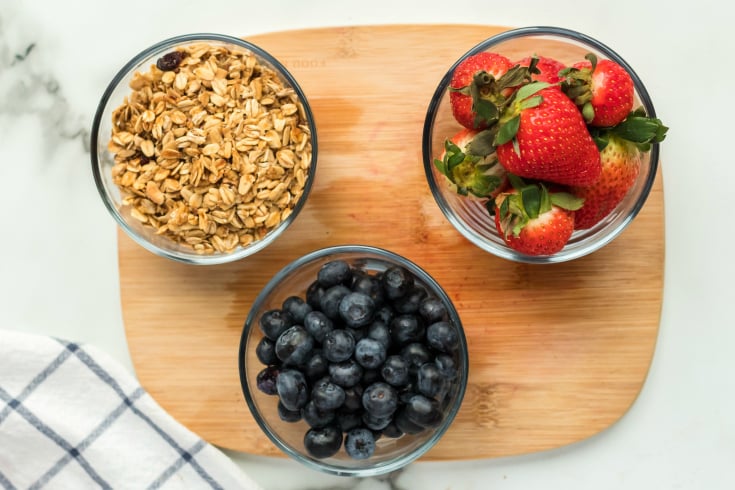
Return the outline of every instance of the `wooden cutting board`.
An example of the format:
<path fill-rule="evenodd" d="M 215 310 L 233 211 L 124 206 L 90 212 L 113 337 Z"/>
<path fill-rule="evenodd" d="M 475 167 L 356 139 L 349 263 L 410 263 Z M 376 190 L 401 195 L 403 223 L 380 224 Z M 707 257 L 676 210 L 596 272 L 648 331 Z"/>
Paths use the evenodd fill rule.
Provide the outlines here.
<path fill-rule="evenodd" d="M 651 195 L 636 221 L 608 247 L 584 258 L 555 266 L 511 263 L 479 250 L 454 230 L 440 212 L 426 184 L 420 150 L 421 130 L 428 102 L 445 70 L 467 49 L 505 28 L 486 26 L 400 25 L 396 26 L 330 28 L 265 34 L 247 38 L 285 62 L 308 96 L 316 119 L 319 139 L 318 172 L 310 199 L 293 226 L 267 249 L 235 264 L 201 267 L 180 264 L 154 256 L 119 233 L 119 259 L 122 308 L 131 357 L 141 383 L 172 416 L 210 442 L 223 447 L 264 455 L 281 455 L 254 423 L 240 390 L 237 363 L 238 342 L 251 302 L 272 275 L 298 256 L 324 246 L 349 243 L 368 244 L 392 250 L 421 265 L 446 288 L 462 317 L 470 349 L 470 378 L 463 406 L 448 433 L 423 459 L 444 460 L 516 455 L 562 446 L 596 434 L 618 420 L 634 402 L 646 378 L 657 336 L 662 300 L 664 249 L 663 181 L 659 174 Z"/>

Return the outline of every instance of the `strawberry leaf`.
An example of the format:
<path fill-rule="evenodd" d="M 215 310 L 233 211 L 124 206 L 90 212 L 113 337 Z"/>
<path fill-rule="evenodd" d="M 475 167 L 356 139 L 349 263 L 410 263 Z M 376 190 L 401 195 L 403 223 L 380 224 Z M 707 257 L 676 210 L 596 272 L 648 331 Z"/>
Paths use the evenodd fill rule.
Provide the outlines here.
<path fill-rule="evenodd" d="M 483 157 L 491 154 L 495 152 L 494 140 L 497 133 L 497 126 L 491 128 L 480 132 L 474 137 L 468 146 L 468 150 L 471 154 Z"/>
<path fill-rule="evenodd" d="M 495 141 L 495 145 L 498 146 L 504 144 L 513 139 L 516 135 L 520 125 L 520 115 L 515 115 L 515 116 L 502 125 L 499 130 L 496 136 Z"/>
<path fill-rule="evenodd" d="M 526 215 L 530 218 L 533 219 L 538 217 L 541 211 L 542 199 L 542 192 L 537 185 L 529 185 L 520 190 L 521 202 Z"/>
<path fill-rule="evenodd" d="M 543 97 L 539 95 L 533 96 L 523 100 L 518 106 L 519 110 L 522 110 L 531 108 L 536 107 L 542 103 Z"/>
<path fill-rule="evenodd" d="M 523 86 L 517 91 L 516 96 L 516 100 L 523 100 L 533 95 L 542 90 L 551 86 L 551 84 L 544 82 L 533 82 Z"/>
<path fill-rule="evenodd" d="M 568 210 L 573 211 L 580 209 L 584 203 L 584 199 L 576 196 L 570 193 L 562 192 L 557 193 L 550 193 L 550 200 L 552 204 L 560 208 Z"/>

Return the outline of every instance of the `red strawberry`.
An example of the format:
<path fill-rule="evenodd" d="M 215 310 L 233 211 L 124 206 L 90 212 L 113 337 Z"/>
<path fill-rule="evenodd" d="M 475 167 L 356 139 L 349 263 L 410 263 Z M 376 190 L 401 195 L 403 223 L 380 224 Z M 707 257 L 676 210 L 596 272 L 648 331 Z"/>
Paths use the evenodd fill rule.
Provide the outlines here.
<path fill-rule="evenodd" d="M 477 197 L 494 197 L 503 189 L 507 182 L 506 170 L 500 165 L 494 152 L 484 156 L 473 153 L 472 142 L 478 131 L 464 128 L 453 136 L 450 140 L 445 142 L 445 148 L 440 159 L 435 160 L 435 166 L 456 188 L 456 192 L 462 195 L 470 194 Z"/>
<path fill-rule="evenodd" d="M 501 103 L 511 94 L 507 86 L 497 86 L 500 80 L 513 65 L 508 58 L 499 54 L 488 52 L 482 52 L 468 57 L 459 64 L 454 71 L 449 86 L 449 96 L 453 115 L 459 124 L 470 129 L 485 129 L 488 125 L 488 121 L 478 116 L 478 109 L 477 104 L 481 94 L 495 104 Z M 481 82 L 475 81 L 480 74 L 486 74 Z"/>
<path fill-rule="evenodd" d="M 564 72 L 563 90 L 581 109 L 586 120 L 590 125 L 598 127 L 608 127 L 616 125 L 626 118 L 633 106 L 634 100 L 634 85 L 630 74 L 621 66 L 614 61 L 603 59 L 598 61 L 595 55 L 587 54 L 587 60 L 575 64 Z"/>
<path fill-rule="evenodd" d="M 599 152 L 577 107 L 557 86 L 551 86 L 537 90 L 546 85 L 540 82 L 534 82 L 518 90 L 515 101 L 501 119 L 501 127 L 495 140 L 497 147 L 497 155 L 500 162 L 509 172 L 524 177 L 568 185 L 590 185 L 598 179 L 601 171 Z"/>
<path fill-rule="evenodd" d="M 575 229 L 586 229 L 592 227 L 614 210 L 624 198 L 637 179 L 640 169 L 642 153 L 648 151 L 652 143 L 658 143 L 664 140 L 668 128 L 662 124 L 659 119 L 647 117 L 641 108 L 629 114 L 627 118 L 613 128 L 593 129 L 593 136 L 602 148 L 601 153 L 602 172 L 598 181 L 587 187 L 572 187 L 571 192 L 584 199 L 583 207 L 575 212 Z"/>
<path fill-rule="evenodd" d="M 542 184 L 518 185 L 514 182 L 514 190 L 500 194 L 495 200 L 495 226 L 505 243 L 511 248 L 524 254 L 536 256 L 545 255 L 552 255 L 563 249 L 574 231 L 574 214 L 581 204 L 581 200 L 567 193 L 551 193 Z"/>
<path fill-rule="evenodd" d="M 539 72 L 532 71 L 531 76 L 532 80 L 546 82 L 554 84 L 560 82 L 563 78 L 558 74 L 567 67 L 564 64 L 552 58 L 541 56 L 534 56 L 538 59 L 535 67 Z M 528 56 L 517 62 L 522 66 L 528 67 L 534 57 Z"/>
<path fill-rule="evenodd" d="M 634 183 L 639 173 L 641 160 L 641 153 L 633 143 L 610 135 L 608 144 L 601 152 L 602 172 L 599 180 L 590 186 L 584 187 L 572 187 L 571 192 L 584 199 L 584 205 L 575 213 L 575 229 L 585 229 L 593 226 L 605 217 L 620 203 Z"/>

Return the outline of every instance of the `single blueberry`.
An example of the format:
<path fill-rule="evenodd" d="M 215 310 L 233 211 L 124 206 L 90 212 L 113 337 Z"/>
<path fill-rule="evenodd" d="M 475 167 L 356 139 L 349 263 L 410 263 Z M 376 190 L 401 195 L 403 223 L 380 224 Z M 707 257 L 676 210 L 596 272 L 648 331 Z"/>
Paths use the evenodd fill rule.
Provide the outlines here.
<path fill-rule="evenodd" d="M 366 326 L 372 321 L 376 308 L 374 300 L 369 296 L 363 293 L 357 292 L 350 292 L 341 298 L 338 308 L 339 315 L 346 325 L 352 328 L 358 328 Z"/>
<path fill-rule="evenodd" d="M 328 361 L 319 349 L 316 349 L 312 351 L 310 358 L 304 363 L 302 370 L 307 379 L 312 381 L 323 377 L 328 374 Z"/>
<path fill-rule="evenodd" d="M 349 388 L 358 384 L 362 380 L 363 369 L 354 359 L 350 358 L 344 361 L 335 363 L 330 363 L 329 368 L 329 373 L 331 380 L 344 388 Z"/>
<path fill-rule="evenodd" d="M 397 438 L 402 437 L 403 433 L 397 426 L 396 421 L 392 421 L 382 429 L 382 434 L 389 438 Z"/>
<path fill-rule="evenodd" d="M 260 371 L 256 376 L 256 387 L 262 392 L 268 395 L 277 395 L 277 382 L 280 372 L 279 368 L 276 366 L 267 366 Z"/>
<path fill-rule="evenodd" d="M 362 421 L 365 426 L 370 429 L 374 431 L 382 431 L 388 424 L 392 422 L 393 418 L 393 414 L 385 416 L 377 416 L 365 410 L 362 414 Z"/>
<path fill-rule="evenodd" d="M 331 410 L 321 410 L 315 405 L 314 400 L 310 400 L 300 411 L 301 416 L 306 423 L 313 428 L 320 428 L 325 427 L 333 422 L 336 416 L 335 412 Z"/>
<path fill-rule="evenodd" d="M 440 321 L 430 325 L 426 330 L 426 341 L 432 348 L 445 353 L 451 353 L 455 351 L 459 344 L 459 338 L 456 330 L 448 321 Z"/>
<path fill-rule="evenodd" d="M 364 273 L 354 274 L 352 288 L 351 286 L 352 291 L 369 295 L 376 305 L 381 305 L 384 301 L 384 293 L 379 279 L 375 276 Z"/>
<path fill-rule="evenodd" d="M 342 406 L 346 396 L 343 388 L 332 381 L 327 377 L 319 380 L 313 386 L 311 394 L 311 400 L 318 409 L 322 411 L 334 410 Z"/>
<path fill-rule="evenodd" d="M 263 337 L 256 346 L 255 352 L 257 357 L 262 364 L 266 365 L 275 364 L 279 361 L 275 353 L 275 342 L 267 337 Z"/>
<path fill-rule="evenodd" d="M 409 362 L 399 355 L 393 355 L 388 357 L 387 357 L 381 369 L 381 375 L 384 380 L 391 385 L 397 387 L 406 386 L 409 382 Z"/>
<path fill-rule="evenodd" d="M 373 434 L 368 428 L 356 428 L 347 432 L 345 436 L 345 451 L 352 459 L 362 460 L 370 458 L 374 454 L 375 448 L 375 439 Z"/>
<path fill-rule="evenodd" d="M 392 321 L 390 325 L 392 340 L 396 346 L 401 346 L 413 342 L 423 342 L 425 337 L 425 327 L 423 321 L 416 315 L 407 314 L 396 316 Z"/>
<path fill-rule="evenodd" d="M 322 344 L 323 355 L 331 362 L 340 362 L 349 359 L 353 354 L 355 346 L 355 341 L 353 336 L 349 331 L 342 329 L 336 329 L 327 333 Z"/>
<path fill-rule="evenodd" d="M 403 295 L 392 302 L 394 310 L 399 314 L 410 314 L 417 313 L 419 309 L 422 300 L 428 295 L 424 288 L 414 285 Z"/>
<path fill-rule="evenodd" d="M 400 266 L 392 266 L 385 270 L 381 277 L 381 284 L 387 298 L 393 300 L 404 296 L 414 284 L 414 276 L 407 270 Z"/>
<path fill-rule="evenodd" d="M 333 320 L 339 320 L 340 317 L 339 312 L 339 306 L 343 297 L 350 294 L 350 290 L 345 286 L 340 284 L 328 288 L 320 299 L 320 305 L 319 309 L 329 318 Z"/>
<path fill-rule="evenodd" d="M 395 388 L 384 382 L 377 382 L 365 388 L 362 398 L 363 407 L 375 417 L 386 417 L 392 415 L 395 411 L 398 405 L 398 394 Z"/>
<path fill-rule="evenodd" d="M 416 394 L 409 399 L 405 406 L 405 414 L 408 419 L 418 425 L 424 427 L 430 427 L 434 428 L 439 426 L 443 419 L 443 415 L 441 411 L 440 404 L 435 400 L 426 397 L 420 394 Z"/>
<path fill-rule="evenodd" d="M 391 333 L 389 327 L 384 323 L 382 321 L 376 320 L 367 327 L 366 332 L 366 337 L 377 341 L 381 343 L 386 350 L 389 349 L 392 343 L 391 338 Z"/>
<path fill-rule="evenodd" d="M 265 336 L 274 341 L 276 341 L 283 332 L 294 324 L 293 319 L 290 314 L 279 309 L 272 309 L 263 313 L 259 319 L 259 325 L 261 330 Z"/>
<path fill-rule="evenodd" d="M 320 309 L 321 299 L 325 292 L 327 288 L 324 287 L 316 280 L 308 286 L 306 293 L 306 302 L 314 309 Z"/>
<path fill-rule="evenodd" d="M 286 422 L 291 422 L 289 423 L 298 422 L 302 418 L 300 409 L 293 411 L 286 408 L 280 400 L 277 407 L 278 414 L 280 419 Z"/>
<path fill-rule="evenodd" d="M 309 398 L 309 392 L 307 383 L 305 378 L 300 371 L 293 369 L 286 369 L 281 371 L 277 378 L 276 386 L 278 395 L 285 408 L 294 411 L 299 409 L 305 406 Z"/>
<path fill-rule="evenodd" d="M 304 447 L 311 456 L 321 459 L 330 457 L 337 453 L 342 445 L 343 436 L 341 431 L 336 427 L 332 425 L 318 429 L 312 428 L 307 431 L 304 437 Z"/>
<path fill-rule="evenodd" d="M 448 381 L 440 372 L 436 364 L 431 361 L 420 366 L 418 370 L 417 377 L 416 386 L 419 392 L 427 397 L 442 400 L 446 394 L 448 387 Z"/>
<path fill-rule="evenodd" d="M 403 347 L 403 348 L 400 352 L 400 356 L 404 358 L 408 362 L 410 375 L 415 375 L 417 372 L 420 366 L 432 360 L 432 354 L 428 347 L 422 343 L 418 342 L 413 342 Z"/>
<path fill-rule="evenodd" d="M 444 354 L 438 354 L 435 358 L 434 362 L 437 366 L 441 374 L 449 381 L 453 380 L 457 377 L 458 373 L 454 359 L 450 355 Z"/>
<path fill-rule="evenodd" d="M 282 310 L 290 314 L 295 324 L 303 324 L 305 315 L 311 311 L 312 311 L 312 307 L 302 298 L 298 296 L 290 296 L 282 303 Z"/>
<path fill-rule="evenodd" d="M 434 296 L 429 296 L 423 299 L 419 307 L 418 314 L 429 324 L 434 323 L 445 319 L 448 313 L 446 306 L 440 299 Z"/>
<path fill-rule="evenodd" d="M 348 388 L 344 388 L 345 395 L 345 399 L 343 403 L 343 409 L 349 411 L 355 411 L 362 410 L 362 401 L 363 387 L 359 384 L 357 384 Z"/>
<path fill-rule="evenodd" d="M 276 355 L 285 365 L 292 366 L 301 365 L 307 361 L 311 353 L 314 346 L 314 340 L 302 326 L 298 325 L 291 326 L 279 336 L 275 343 L 275 351 Z"/>
<path fill-rule="evenodd" d="M 360 412 L 343 411 L 339 411 L 336 413 L 336 417 L 335 421 L 337 426 L 344 432 L 346 432 L 354 428 L 358 427 L 362 425 L 362 418 Z"/>
<path fill-rule="evenodd" d="M 322 343 L 327 333 L 334 329 L 334 324 L 325 314 L 317 310 L 313 310 L 305 315 L 304 320 L 304 327 L 310 335 L 312 335 L 317 342 Z"/>
<path fill-rule="evenodd" d="M 376 340 L 369 338 L 363 338 L 355 344 L 354 358 L 360 365 L 367 369 L 373 369 L 377 368 L 383 364 L 387 356 L 387 352 L 383 344 Z"/>
<path fill-rule="evenodd" d="M 335 260 L 326 263 L 321 267 L 317 274 L 317 280 L 323 287 L 328 288 L 339 284 L 348 285 L 352 282 L 352 270 L 349 264 L 342 260 Z"/>
<path fill-rule="evenodd" d="M 406 408 L 404 407 L 397 411 L 394 418 L 394 422 L 397 429 L 402 433 L 413 435 L 419 434 L 425 430 L 424 427 L 413 422 L 409 419 L 406 413 Z"/>

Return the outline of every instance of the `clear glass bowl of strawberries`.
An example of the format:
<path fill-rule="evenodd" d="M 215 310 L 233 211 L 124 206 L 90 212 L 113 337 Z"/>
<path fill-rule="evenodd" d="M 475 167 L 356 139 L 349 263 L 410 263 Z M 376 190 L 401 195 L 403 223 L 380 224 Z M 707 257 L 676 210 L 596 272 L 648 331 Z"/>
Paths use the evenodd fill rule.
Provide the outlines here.
<path fill-rule="evenodd" d="M 537 263 L 563 262 L 585 256 L 608 244 L 624 230 L 644 205 L 656 177 L 660 145 L 668 129 L 656 116 L 650 96 L 636 73 L 617 53 L 595 39 L 575 31 L 553 27 L 527 27 L 503 32 L 473 47 L 448 69 L 430 102 L 425 121 L 422 147 L 425 172 L 436 203 L 453 226 L 475 245 L 502 258 L 520 262 Z"/>

